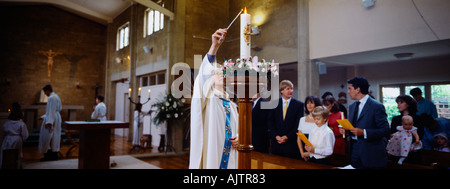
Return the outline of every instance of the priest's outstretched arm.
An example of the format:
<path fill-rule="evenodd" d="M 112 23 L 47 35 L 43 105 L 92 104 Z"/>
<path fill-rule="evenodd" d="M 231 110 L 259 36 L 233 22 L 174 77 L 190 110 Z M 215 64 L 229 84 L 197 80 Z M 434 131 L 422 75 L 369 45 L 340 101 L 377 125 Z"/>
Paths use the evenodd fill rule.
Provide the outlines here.
<path fill-rule="evenodd" d="M 212 44 L 207 54 L 209 62 L 212 63 L 214 62 L 216 55 L 218 50 L 225 40 L 227 32 L 227 31 L 226 27 L 225 29 L 219 29 L 211 36 L 212 38 Z"/>
<path fill-rule="evenodd" d="M 201 90 L 203 94 L 204 98 L 210 89 L 210 87 L 214 87 L 214 78 L 212 78 L 215 74 L 215 66 L 214 68 L 213 64 L 215 61 L 216 55 L 220 47 L 223 43 L 225 40 L 227 32 L 227 29 L 219 29 L 215 31 L 215 33 L 211 35 L 212 43 L 210 48 L 200 67 L 199 80 L 201 83 L 200 85 L 202 89 Z"/>
<path fill-rule="evenodd" d="M 225 38 L 227 33 L 227 29 L 218 29 L 212 36 L 212 44 L 208 52 L 209 55 L 213 55 L 214 56 L 216 55 L 218 50 L 225 40 Z"/>

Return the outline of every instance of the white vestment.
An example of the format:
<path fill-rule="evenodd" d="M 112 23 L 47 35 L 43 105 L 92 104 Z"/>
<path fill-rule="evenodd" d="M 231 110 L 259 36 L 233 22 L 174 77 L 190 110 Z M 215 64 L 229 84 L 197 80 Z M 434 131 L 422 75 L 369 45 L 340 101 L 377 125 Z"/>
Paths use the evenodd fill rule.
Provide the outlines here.
<path fill-rule="evenodd" d="M 93 113 L 91 115 L 91 119 L 98 119 L 102 121 L 106 121 L 107 120 L 106 115 L 106 110 L 107 112 L 106 105 L 102 102 L 101 102 L 97 104 L 95 108 Z"/>
<path fill-rule="evenodd" d="M 219 91 L 213 88 L 215 68 L 209 61 L 206 55 L 199 70 L 199 73 L 195 80 L 193 96 L 191 104 L 191 136 L 190 159 L 189 169 L 219 169 L 222 162 L 222 157 L 224 154 L 224 146 L 226 138 L 226 123 L 227 113 L 224 107 L 224 102 L 226 95 Z M 231 132 L 232 137 L 238 136 L 238 114 L 236 106 L 233 102 L 225 102 L 230 105 L 229 112 Z M 228 158 L 227 167 L 229 169 L 238 169 L 238 153 L 235 148 L 231 148 Z"/>
<path fill-rule="evenodd" d="M 49 96 L 46 108 L 46 114 L 41 117 L 43 120 L 40 131 L 39 144 L 39 153 L 43 154 L 47 152 L 50 148 L 52 152 L 57 152 L 60 150 L 61 128 L 61 122 L 62 122 L 61 118 L 60 113 L 62 106 L 59 96 L 53 92 Z M 52 126 L 48 128 L 45 127 L 46 124 L 51 124 Z"/>
<path fill-rule="evenodd" d="M 143 135 L 143 126 L 144 118 L 143 114 L 135 110 L 134 112 L 134 116 L 133 133 L 133 139 L 132 144 L 135 145 L 140 145 L 140 139 Z"/>
<path fill-rule="evenodd" d="M 3 136 L 1 137 L 3 140 L 0 150 L 0 167 L 1 169 L 2 165 L 3 150 L 11 149 L 15 149 L 18 151 L 17 168 L 21 168 L 22 164 L 23 151 L 22 153 L 22 151 L 23 141 L 27 139 L 29 135 L 27 127 L 25 123 L 21 121 L 11 120 L 9 120 L 4 124 L 3 129 Z"/>

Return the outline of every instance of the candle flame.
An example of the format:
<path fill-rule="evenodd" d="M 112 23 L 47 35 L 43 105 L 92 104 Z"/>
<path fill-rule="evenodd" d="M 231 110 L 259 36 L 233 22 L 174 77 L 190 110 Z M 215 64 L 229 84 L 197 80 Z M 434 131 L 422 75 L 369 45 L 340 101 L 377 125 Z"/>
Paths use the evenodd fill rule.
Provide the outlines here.
<path fill-rule="evenodd" d="M 245 6 L 244 10 L 244 14 L 247 14 L 247 10 Z"/>

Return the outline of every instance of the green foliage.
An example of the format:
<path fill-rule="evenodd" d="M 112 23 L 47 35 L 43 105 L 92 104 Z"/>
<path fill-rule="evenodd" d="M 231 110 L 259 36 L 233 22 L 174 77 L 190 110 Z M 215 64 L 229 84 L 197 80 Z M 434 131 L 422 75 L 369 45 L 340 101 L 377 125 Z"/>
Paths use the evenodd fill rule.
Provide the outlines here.
<path fill-rule="evenodd" d="M 169 121 L 181 122 L 185 120 L 186 115 L 185 111 L 186 107 L 184 105 L 185 99 L 178 99 L 172 96 L 171 92 L 168 92 L 164 97 L 163 99 L 156 103 L 152 105 L 152 108 L 155 107 L 157 108 L 157 112 L 153 121 L 156 125 Z"/>

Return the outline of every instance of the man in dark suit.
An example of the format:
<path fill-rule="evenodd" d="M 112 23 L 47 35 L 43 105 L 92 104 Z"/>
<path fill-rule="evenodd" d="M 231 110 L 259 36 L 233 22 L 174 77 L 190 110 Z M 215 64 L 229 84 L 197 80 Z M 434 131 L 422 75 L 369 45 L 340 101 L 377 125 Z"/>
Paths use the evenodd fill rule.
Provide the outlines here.
<path fill-rule="evenodd" d="M 386 139 L 390 133 L 389 124 L 387 120 L 387 115 L 384 106 L 380 103 L 371 98 L 368 94 L 369 83 L 364 77 L 356 77 L 348 81 L 348 93 L 352 99 L 356 101 L 349 106 L 349 120 L 355 128 L 350 130 L 351 134 L 351 164 L 354 168 L 361 169 L 369 168 L 370 169 L 378 169 L 386 166 L 387 160 L 385 145 Z"/>
<path fill-rule="evenodd" d="M 261 106 L 261 102 L 265 102 L 266 100 L 265 99 L 258 96 L 258 98 L 253 102 L 252 115 L 252 144 L 254 147 L 254 151 L 266 153 L 268 153 L 270 144 L 269 145 L 270 138 L 269 140 L 268 124 L 268 120 L 269 110 L 267 109 L 262 109 Z"/>
<path fill-rule="evenodd" d="M 297 145 L 297 136 L 296 134 L 300 118 L 304 116 L 304 106 L 302 102 L 292 97 L 293 93 L 293 83 L 287 80 L 285 80 L 280 83 L 280 92 L 282 97 L 279 99 L 279 103 L 277 107 L 272 111 L 271 117 L 269 123 L 269 131 L 271 142 L 272 152 L 273 154 L 292 158 L 300 158 L 300 154 L 299 149 Z"/>

